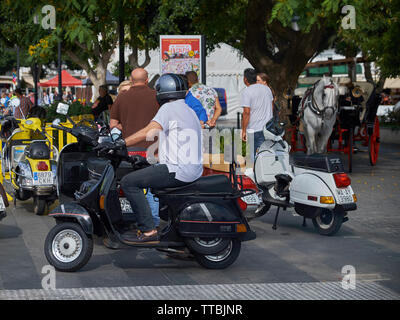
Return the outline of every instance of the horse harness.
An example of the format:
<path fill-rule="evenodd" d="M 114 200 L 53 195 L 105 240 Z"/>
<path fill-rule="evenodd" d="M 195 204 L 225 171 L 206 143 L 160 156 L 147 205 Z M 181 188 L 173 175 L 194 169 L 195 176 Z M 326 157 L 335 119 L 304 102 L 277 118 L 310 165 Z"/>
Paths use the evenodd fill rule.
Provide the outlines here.
<path fill-rule="evenodd" d="M 336 108 L 333 106 L 328 106 L 321 110 L 319 109 L 317 104 L 314 98 L 314 90 L 316 85 L 320 80 L 319 81 L 315 83 L 312 87 L 307 90 L 303 99 L 301 107 L 299 111 L 299 118 L 303 118 L 304 114 L 304 110 L 309 107 L 311 111 L 318 116 L 322 118 L 322 127 L 323 125 L 325 120 L 330 120 L 333 116 L 335 114 Z M 328 119 L 326 116 L 326 111 L 330 109 L 332 109 L 332 113 Z M 334 89 L 334 84 L 330 84 L 325 86 L 324 85 L 324 89 L 329 88 Z"/>

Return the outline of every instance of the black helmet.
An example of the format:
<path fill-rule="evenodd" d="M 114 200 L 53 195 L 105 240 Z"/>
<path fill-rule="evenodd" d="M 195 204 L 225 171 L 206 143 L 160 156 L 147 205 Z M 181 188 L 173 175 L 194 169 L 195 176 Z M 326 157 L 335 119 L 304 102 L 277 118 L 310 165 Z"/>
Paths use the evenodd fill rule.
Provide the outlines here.
<path fill-rule="evenodd" d="M 170 73 L 168 73 L 161 76 L 156 82 L 155 86 L 156 92 L 156 96 L 158 103 L 162 106 L 163 104 L 172 100 L 184 99 L 186 95 L 188 88 L 187 82 L 179 75 Z"/>

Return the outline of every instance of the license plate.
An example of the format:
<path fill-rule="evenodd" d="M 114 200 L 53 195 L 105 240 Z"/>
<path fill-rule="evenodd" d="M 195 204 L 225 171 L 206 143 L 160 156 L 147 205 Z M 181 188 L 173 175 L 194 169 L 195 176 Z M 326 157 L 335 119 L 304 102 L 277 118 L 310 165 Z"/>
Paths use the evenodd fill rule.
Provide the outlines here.
<path fill-rule="evenodd" d="M 260 203 L 260 202 L 259 198 L 257 194 L 250 194 L 252 195 L 248 195 L 241 198 L 244 202 L 250 205 L 259 205 Z"/>
<path fill-rule="evenodd" d="M 125 214 L 133 213 L 133 211 L 131 207 L 130 202 L 125 198 L 119 198 L 120 202 L 121 208 L 122 213 Z"/>
<path fill-rule="evenodd" d="M 0 211 L 4 211 L 5 209 L 5 205 L 2 197 L 0 195 Z"/>
<path fill-rule="evenodd" d="M 351 192 L 349 188 L 344 188 L 346 189 L 337 189 L 338 197 L 338 202 L 342 204 L 345 203 L 350 203 L 354 202 L 354 200 Z"/>
<path fill-rule="evenodd" d="M 49 185 L 53 184 L 53 175 L 51 171 L 46 171 L 48 172 L 34 172 L 33 177 L 33 184 L 36 185 Z"/>

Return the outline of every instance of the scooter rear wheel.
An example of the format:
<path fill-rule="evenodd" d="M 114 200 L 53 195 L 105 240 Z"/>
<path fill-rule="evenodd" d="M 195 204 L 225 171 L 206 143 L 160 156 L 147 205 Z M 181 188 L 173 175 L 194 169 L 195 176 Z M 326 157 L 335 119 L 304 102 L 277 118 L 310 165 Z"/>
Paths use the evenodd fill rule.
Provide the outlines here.
<path fill-rule="evenodd" d="M 62 222 L 52 228 L 46 238 L 44 248 L 46 258 L 50 264 L 60 271 L 67 272 L 77 271 L 87 264 L 92 255 L 93 249 L 93 239 L 87 235 L 79 224 L 72 222 Z"/>
<path fill-rule="evenodd" d="M 325 235 L 330 236 L 335 235 L 339 230 L 342 224 L 345 213 L 343 210 L 337 209 L 332 210 L 328 209 L 321 209 L 320 213 L 317 217 L 312 219 L 314 226 L 318 231 L 321 235 Z"/>
<path fill-rule="evenodd" d="M 230 239 L 226 238 L 202 238 L 196 237 L 198 238 L 185 238 L 184 241 L 185 243 L 191 250 L 201 254 L 215 254 L 226 248 L 229 244 L 230 243 Z"/>
<path fill-rule="evenodd" d="M 195 252 L 193 253 L 197 262 L 202 266 L 208 269 L 224 269 L 228 267 L 235 262 L 239 255 L 241 248 L 241 241 L 238 239 L 230 239 L 228 246 L 219 252 L 215 254 L 211 255 L 206 255 Z"/>

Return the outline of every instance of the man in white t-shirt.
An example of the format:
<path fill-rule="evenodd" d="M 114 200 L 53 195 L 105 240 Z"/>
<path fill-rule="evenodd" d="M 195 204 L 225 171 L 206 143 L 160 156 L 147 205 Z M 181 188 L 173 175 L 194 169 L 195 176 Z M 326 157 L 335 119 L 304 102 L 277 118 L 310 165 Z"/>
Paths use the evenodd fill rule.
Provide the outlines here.
<path fill-rule="evenodd" d="M 266 123 L 273 117 L 273 111 L 272 107 L 273 97 L 271 90 L 267 86 L 257 83 L 257 72 L 253 69 L 249 68 L 244 70 L 244 82 L 246 86 L 241 95 L 241 102 L 240 106 L 243 107 L 242 130 L 242 140 L 247 141 L 248 134 L 250 131 L 254 132 L 254 157 L 257 151 L 257 150 L 264 141 L 263 128 Z"/>
<path fill-rule="evenodd" d="M 143 193 L 143 188 L 153 188 L 158 189 L 183 186 L 196 180 L 202 175 L 203 168 L 202 161 L 202 135 L 200 123 L 195 112 L 185 104 L 186 91 L 182 78 L 174 74 L 165 74 L 159 78 L 155 86 L 157 93 L 157 99 L 161 107 L 155 116 L 146 127 L 126 138 L 125 142 L 127 147 L 134 145 L 141 141 L 151 140 L 158 131 L 159 139 L 158 151 L 159 163 L 140 170 L 135 171 L 123 177 L 121 181 L 121 186 L 134 211 L 137 215 L 137 222 L 140 232 L 133 236 L 128 236 L 127 240 L 134 243 L 157 243 L 159 239 L 149 205 Z M 152 156 L 148 149 L 148 158 Z"/>

